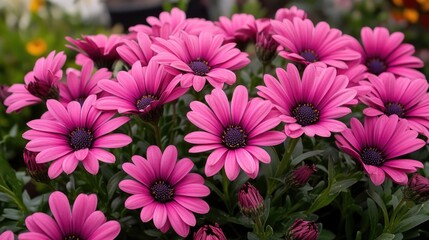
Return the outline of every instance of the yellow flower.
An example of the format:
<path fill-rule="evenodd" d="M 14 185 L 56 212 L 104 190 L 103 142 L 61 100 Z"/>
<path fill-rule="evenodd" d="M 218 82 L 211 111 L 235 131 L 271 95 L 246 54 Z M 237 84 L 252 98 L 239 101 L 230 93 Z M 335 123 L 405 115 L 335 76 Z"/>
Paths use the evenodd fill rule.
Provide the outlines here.
<path fill-rule="evenodd" d="M 38 10 L 44 5 L 44 0 L 30 0 L 29 7 L 30 12 L 34 13 L 39 11 Z"/>
<path fill-rule="evenodd" d="M 403 0 L 393 0 L 393 3 L 397 6 L 402 6 L 403 4 Z"/>
<path fill-rule="evenodd" d="M 44 39 L 40 38 L 33 40 L 28 42 L 26 45 L 26 49 L 29 54 L 38 57 L 36 56 L 40 56 L 45 53 L 47 49 L 47 45 Z"/>
<path fill-rule="evenodd" d="M 417 22 L 419 18 L 419 12 L 418 14 L 417 10 L 410 8 L 406 8 L 403 13 L 406 20 L 410 22 L 411 23 L 417 23 Z"/>

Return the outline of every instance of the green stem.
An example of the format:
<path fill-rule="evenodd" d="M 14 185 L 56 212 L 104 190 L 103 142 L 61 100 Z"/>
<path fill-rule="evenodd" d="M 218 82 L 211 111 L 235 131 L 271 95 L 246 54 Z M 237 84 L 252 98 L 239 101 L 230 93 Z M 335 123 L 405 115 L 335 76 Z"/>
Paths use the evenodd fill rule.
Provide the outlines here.
<path fill-rule="evenodd" d="M 157 121 L 156 123 L 152 123 L 151 125 L 154 131 L 155 138 L 156 144 L 158 147 L 162 148 L 161 140 L 161 136 L 159 124 Z"/>
<path fill-rule="evenodd" d="M 264 240 L 267 239 L 265 235 L 264 227 L 261 220 L 261 217 L 256 217 L 252 220 L 254 220 L 254 232 L 259 238 L 260 239 Z"/>
<path fill-rule="evenodd" d="M 291 156 L 296 146 L 299 141 L 299 138 L 291 138 L 290 140 L 287 148 L 278 168 L 275 174 L 275 177 L 279 177 L 283 176 L 283 175 L 288 168 L 290 164 Z"/>
<path fill-rule="evenodd" d="M 229 179 L 228 179 L 225 171 L 223 169 L 222 174 L 222 185 L 223 189 L 224 197 L 225 204 L 227 208 L 229 214 L 232 215 L 231 198 L 229 192 Z"/>

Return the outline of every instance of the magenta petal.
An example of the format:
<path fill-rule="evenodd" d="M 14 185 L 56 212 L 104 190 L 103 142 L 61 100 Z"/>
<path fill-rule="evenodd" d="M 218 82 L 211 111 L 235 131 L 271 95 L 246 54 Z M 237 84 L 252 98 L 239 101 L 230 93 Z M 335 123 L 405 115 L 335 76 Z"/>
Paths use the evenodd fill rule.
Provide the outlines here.
<path fill-rule="evenodd" d="M 48 148 L 40 152 L 36 157 L 36 162 L 41 163 L 52 161 L 61 157 L 71 152 L 72 151 L 70 147 L 62 146 L 57 146 L 49 148 Z"/>
<path fill-rule="evenodd" d="M 116 133 L 112 134 L 106 135 L 96 139 L 94 142 L 92 147 L 97 148 L 118 148 L 123 147 L 127 145 L 132 142 L 132 139 L 128 136 L 124 134 Z"/>
<path fill-rule="evenodd" d="M 225 167 L 225 172 L 229 180 L 232 181 L 236 179 L 237 178 L 240 171 L 240 168 L 236 158 L 235 151 L 233 150 L 229 150 L 226 154 L 225 162 L 224 169 Z"/>
<path fill-rule="evenodd" d="M 196 219 L 194 215 L 188 210 L 181 206 L 181 205 L 174 201 L 168 203 L 168 208 L 172 208 L 177 212 L 180 217 L 184 222 L 185 223 L 190 226 L 195 226 L 196 224 Z"/>
<path fill-rule="evenodd" d="M 147 205 L 152 203 L 154 200 L 152 196 L 144 194 L 136 194 L 127 198 L 124 205 L 128 209 L 134 210 L 132 209 L 138 209 L 147 206 Z"/>
<path fill-rule="evenodd" d="M 115 155 L 105 150 L 98 148 L 92 148 L 91 151 L 91 153 L 95 156 L 97 160 L 107 163 L 114 163 L 116 160 Z"/>
<path fill-rule="evenodd" d="M 63 171 L 67 174 L 71 174 L 76 168 L 79 162 L 74 156 L 74 154 L 69 154 L 68 156 L 64 158 L 64 160 L 62 164 Z"/>
<path fill-rule="evenodd" d="M 245 173 L 249 175 L 253 175 L 254 174 L 256 169 L 255 162 L 251 154 L 244 149 L 243 148 L 239 148 L 235 150 L 236 160 L 240 167 Z"/>
<path fill-rule="evenodd" d="M 180 217 L 180 216 L 174 208 L 169 208 L 169 212 L 168 216 L 169 218 L 169 222 L 170 222 L 172 227 L 176 233 L 182 237 L 186 237 L 189 233 L 190 228 L 189 227 Z"/>
<path fill-rule="evenodd" d="M 198 198 L 192 198 L 181 196 L 176 196 L 175 199 L 175 201 L 185 208 L 193 212 L 201 214 L 205 214 L 208 213 L 210 208 L 208 204 L 203 200 Z"/>
<path fill-rule="evenodd" d="M 94 211 L 96 212 L 92 212 L 85 221 L 83 225 L 85 227 L 81 229 L 81 234 L 83 238 L 87 238 L 95 232 L 100 226 L 106 222 L 106 218 L 102 212 L 100 211 Z"/>
<path fill-rule="evenodd" d="M 187 158 L 183 158 L 185 159 L 182 159 L 177 162 L 175 167 L 168 179 L 168 181 L 171 183 L 169 184 L 175 185 L 176 184 L 188 174 L 193 167 L 194 166 L 193 162 L 189 159 Z"/>
<path fill-rule="evenodd" d="M 210 190 L 207 186 L 200 184 L 187 184 L 185 185 L 180 185 L 176 186 L 175 191 L 175 195 L 178 195 L 192 197 L 204 197 L 209 195 L 210 194 Z"/>
<path fill-rule="evenodd" d="M 98 161 L 92 153 L 90 152 L 88 155 L 88 157 L 82 161 L 82 163 L 84 167 L 90 174 L 95 175 L 98 173 L 99 169 L 99 163 Z"/>
<path fill-rule="evenodd" d="M 160 167 L 161 169 L 160 174 L 162 179 L 166 179 L 169 177 L 173 170 L 175 166 L 177 160 L 178 154 L 176 147 L 172 145 L 169 145 L 164 151 L 164 152 L 161 159 Z"/>
<path fill-rule="evenodd" d="M 74 156 L 80 161 L 84 160 L 87 156 L 89 152 L 89 149 L 87 148 L 83 149 L 81 149 L 77 151 L 74 152 Z"/>
<path fill-rule="evenodd" d="M 385 178 L 385 174 L 383 170 L 377 167 L 369 165 L 364 165 L 365 169 L 369 175 L 371 179 L 371 180 L 376 186 L 380 185 L 384 182 Z"/>
<path fill-rule="evenodd" d="M 84 228 L 84 224 L 86 219 L 96 210 L 97 204 L 97 196 L 94 194 L 89 195 L 83 194 L 79 194 L 75 201 L 73 205 L 72 212 L 72 228 L 73 232 L 81 231 L 79 230 L 83 228 Z"/>
<path fill-rule="evenodd" d="M 260 161 L 267 164 L 270 163 L 271 159 L 270 156 L 263 148 L 255 146 L 246 146 L 245 149 L 246 150 L 255 158 Z"/>
<path fill-rule="evenodd" d="M 140 194 L 144 192 L 148 191 L 146 187 L 142 184 L 134 180 L 126 179 L 120 182 L 118 186 L 123 191 L 130 194 Z"/>
<path fill-rule="evenodd" d="M 55 219 L 58 224 L 58 227 L 61 229 L 62 233 L 69 233 L 71 230 L 71 212 L 69 202 L 66 195 L 61 192 L 57 191 L 51 194 L 49 198 L 49 205 L 53 215 Z"/>
<path fill-rule="evenodd" d="M 140 215 L 140 220 L 141 218 L 142 222 L 147 222 L 151 220 L 153 218 L 155 209 L 157 205 L 157 203 L 152 203 L 142 208 Z"/>
<path fill-rule="evenodd" d="M 407 174 L 403 171 L 398 170 L 393 168 L 382 166 L 382 170 L 384 170 L 387 175 L 396 183 L 402 185 L 406 185 L 408 181 L 408 179 Z"/>
<path fill-rule="evenodd" d="M 61 229 L 58 227 L 57 222 L 54 221 L 51 217 L 44 213 L 37 212 L 25 218 L 25 222 L 28 229 L 32 232 L 37 232 L 56 239 L 61 239 L 62 235 Z"/>
<path fill-rule="evenodd" d="M 18 239 L 21 240 L 35 240 L 33 239 L 42 240 L 51 240 L 52 238 L 47 236 L 47 235 L 42 234 L 37 232 L 27 232 L 19 234 Z M 5 240 L 13 240 L 13 233 L 10 239 L 6 238 L 3 239 L 3 236 L 0 236 L 0 239 Z M 62 237 L 58 238 L 59 239 Z"/>
<path fill-rule="evenodd" d="M 167 206 L 166 208 L 165 204 L 157 203 L 153 203 L 156 204 L 156 207 L 154 211 L 153 218 L 154 225 L 159 229 L 165 225 L 167 218 L 171 212 L 172 211 L 167 211 Z M 168 210 L 170 210 L 169 208 Z"/>
<path fill-rule="evenodd" d="M 116 221 L 109 221 L 98 227 L 96 231 L 92 233 L 88 239 L 97 240 L 114 240 L 119 234 L 121 230 L 120 224 Z"/>

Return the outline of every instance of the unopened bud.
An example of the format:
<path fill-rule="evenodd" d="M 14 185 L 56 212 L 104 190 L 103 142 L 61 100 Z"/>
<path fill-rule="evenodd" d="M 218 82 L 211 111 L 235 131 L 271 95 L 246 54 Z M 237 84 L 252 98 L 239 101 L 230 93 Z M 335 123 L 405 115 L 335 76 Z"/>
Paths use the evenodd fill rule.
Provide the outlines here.
<path fill-rule="evenodd" d="M 42 164 L 35 161 L 37 153 L 24 149 L 23 158 L 24 156 L 24 161 L 27 167 L 27 171 L 30 176 L 35 180 L 39 182 L 49 183 L 50 179 L 48 175 L 48 166 L 44 163 Z"/>
<path fill-rule="evenodd" d="M 314 164 L 306 164 L 304 165 L 299 167 L 295 169 L 287 176 L 286 180 L 286 184 L 293 188 L 299 188 L 304 186 L 309 180 L 311 176 L 315 171 L 316 173 L 316 168 Z"/>
<path fill-rule="evenodd" d="M 196 240 L 225 240 L 227 239 L 222 230 L 216 222 L 215 226 L 209 225 L 205 225 L 200 228 L 196 233 L 194 233 L 193 239 Z"/>
<path fill-rule="evenodd" d="M 408 200 L 412 200 L 417 204 L 425 202 L 429 199 L 429 179 L 416 173 L 412 177 L 409 181 L 407 186 L 404 190 L 404 197 Z"/>
<path fill-rule="evenodd" d="M 50 85 L 42 81 L 36 81 L 38 80 L 28 83 L 26 87 L 29 92 L 33 95 L 45 101 L 48 99 L 58 99 L 59 95 L 59 91 L 57 86 Z"/>
<path fill-rule="evenodd" d="M 307 221 L 300 219 L 296 219 L 291 227 L 289 228 L 285 239 L 288 240 L 316 240 L 318 237 L 318 228 L 316 223 L 312 221 Z"/>
<path fill-rule="evenodd" d="M 272 34 L 270 34 L 267 29 L 267 31 L 262 31 L 257 34 L 255 48 L 256 54 L 259 60 L 264 64 L 268 64 L 272 61 L 275 56 L 278 45 L 278 43 L 272 38 Z"/>
<path fill-rule="evenodd" d="M 264 201 L 261 195 L 258 190 L 252 185 L 248 182 L 246 182 L 240 189 L 238 194 L 239 206 L 242 213 L 246 216 L 252 218 L 258 217 L 262 215 L 264 211 Z"/>

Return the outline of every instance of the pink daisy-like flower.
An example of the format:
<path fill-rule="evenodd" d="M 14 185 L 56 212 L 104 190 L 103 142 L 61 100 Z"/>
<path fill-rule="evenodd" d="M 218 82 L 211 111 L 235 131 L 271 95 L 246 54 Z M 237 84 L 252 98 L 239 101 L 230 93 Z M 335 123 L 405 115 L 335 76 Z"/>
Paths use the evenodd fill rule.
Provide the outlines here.
<path fill-rule="evenodd" d="M 66 195 L 58 191 L 54 191 L 49 198 L 49 204 L 53 217 L 45 213 L 39 212 L 34 213 L 25 219 L 25 224 L 29 232 L 21 233 L 18 237 L 19 240 L 33 240 L 37 239 L 41 240 L 58 239 L 74 240 L 74 239 L 97 240 L 113 240 L 119 235 L 121 228 L 119 222 L 112 220 L 106 222 L 106 218 L 101 211 L 96 211 L 97 203 L 97 196 L 94 194 L 79 194 L 74 203 L 72 209 Z"/>
<path fill-rule="evenodd" d="M 366 116 L 373 117 L 383 115 L 390 115 L 394 114 L 401 118 L 407 119 L 410 128 L 428 136 L 429 130 L 429 94 L 427 91 L 429 86 L 426 79 L 421 79 L 409 80 L 411 79 L 401 77 L 397 78 L 392 73 L 382 73 L 379 77 L 373 76 L 368 76 L 372 86 L 372 91 L 366 96 L 361 99 L 368 107 L 362 111 Z"/>
<path fill-rule="evenodd" d="M 122 71 L 117 74 L 117 81 L 107 80 L 101 80 L 98 85 L 102 89 L 110 95 L 101 98 L 97 101 L 96 108 L 103 110 L 113 110 L 123 114 L 137 114 L 145 120 L 152 121 L 157 121 L 162 114 L 163 109 L 163 105 L 177 99 L 186 93 L 188 89 L 178 86 L 178 79 L 174 79 L 174 76 L 168 73 L 163 66 L 152 60 L 147 67 L 142 67 L 141 62 L 136 62 L 128 72 Z"/>
<path fill-rule="evenodd" d="M 195 18 L 187 19 L 186 17 L 186 13 L 178 8 L 174 8 L 169 12 L 164 12 L 160 13 L 159 18 L 151 16 L 146 19 L 150 27 L 145 25 L 139 24 L 129 28 L 130 32 L 135 33 L 145 33 L 152 37 L 160 37 L 164 39 L 169 39 L 170 36 L 179 35 L 183 31 L 193 35 L 199 35 L 201 32 L 206 31 L 220 32 L 220 30 L 216 29 L 214 25 L 211 21 L 207 21 L 203 19 L 199 19 Z"/>
<path fill-rule="evenodd" d="M 67 71 L 67 82 L 60 85 L 60 101 L 65 105 L 72 101 L 77 101 L 82 104 L 88 96 L 93 95 L 99 94 L 102 90 L 97 86 L 98 81 L 102 79 L 110 79 L 112 75 L 106 68 L 100 69 L 93 73 L 94 69 L 94 64 L 92 60 L 88 60 L 83 64 L 81 72 L 72 68 Z"/>
<path fill-rule="evenodd" d="M 275 69 L 279 81 L 267 73 L 264 77 L 265 86 L 258 86 L 258 95 L 272 102 L 275 108 L 278 110 L 280 119 L 286 123 L 285 128 L 286 135 L 293 138 L 297 138 L 304 134 L 311 137 L 317 135 L 323 137 L 329 137 L 332 132 L 340 132 L 346 128 L 346 125 L 336 119 L 344 116 L 352 111 L 344 105 L 351 103 L 356 95 L 356 91 L 352 89 L 347 88 L 348 80 L 344 75 L 336 75 L 336 68 L 319 68 L 312 64 L 306 67 L 302 77 L 302 82 L 300 75 L 296 66 L 292 64 L 287 64 L 287 71 L 280 68 Z"/>
<path fill-rule="evenodd" d="M 400 32 L 389 33 L 388 29 L 381 27 L 377 27 L 373 30 L 368 27 L 361 28 L 361 33 L 362 47 L 357 40 L 351 41 L 351 47 L 361 54 L 360 62 L 368 67 L 368 72 L 373 74 L 378 75 L 384 72 L 390 72 L 398 76 L 406 77 L 411 79 L 418 78 L 425 78 L 423 74 L 414 68 L 419 68 L 423 67 L 423 62 L 418 58 L 411 55 L 415 52 L 414 45 L 402 43 L 404 39 L 404 34 Z"/>
<path fill-rule="evenodd" d="M 351 118 L 351 129 L 345 129 L 341 134 L 335 136 L 337 146 L 343 151 L 361 163 L 365 171 L 375 185 L 381 185 L 384 181 L 386 175 L 398 184 L 405 185 L 408 180 L 407 173 L 417 172 L 417 168 L 423 168 L 423 164 L 417 160 L 401 158 L 400 156 L 416 151 L 425 145 L 424 141 L 417 138 L 418 132 L 409 129 L 407 121 L 400 118 L 395 114 L 388 117 L 384 115 L 380 117 L 365 118 L 364 126 L 355 118 Z"/>
<path fill-rule="evenodd" d="M 46 58 L 42 57 L 37 60 L 32 71 L 26 74 L 24 78 L 25 84 L 14 84 L 7 90 L 12 94 L 5 99 L 4 104 L 8 107 L 6 111 L 8 113 L 21 110 L 25 107 L 36 104 L 51 98 L 58 98 L 58 83 L 61 79 L 63 75 L 63 71 L 61 70 L 66 60 L 66 56 L 62 51 L 57 54 L 53 50 Z"/>
<path fill-rule="evenodd" d="M 284 58 L 289 60 L 294 61 L 307 65 L 311 63 L 323 63 L 329 66 L 335 67 L 341 69 L 349 68 L 346 62 L 356 60 L 360 57 L 359 53 L 348 48 L 351 37 L 343 36 L 340 30 L 332 28 L 325 22 L 319 22 L 315 27 L 309 19 L 294 18 L 293 21 L 283 20 L 283 22 L 277 21 L 272 21 L 272 29 L 277 34 L 272 36 L 280 45 L 284 47 L 284 50 L 280 51 L 279 55 Z"/>
<path fill-rule="evenodd" d="M 361 64 L 357 64 L 355 65 L 349 65 L 349 69 L 337 69 L 337 75 L 345 75 L 349 80 L 349 82 L 347 88 L 351 88 L 357 91 L 356 99 L 350 104 L 354 105 L 358 103 L 359 102 L 359 98 L 365 95 L 371 91 L 371 87 L 368 83 L 367 78 L 367 67 Z"/>
<path fill-rule="evenodd" d="M 178 153 L 176 147 L 172 145 L 168 146 L 163 154 L 158 146 L 152 145 L 147 150 L 147 159 L 137 155 L 132 156 L 132 163 L 125 163 L 121 166 L 125 172 L 136 180 L 122 180 L 119 184 L 119 188 L 126 193 L 132 194 L 125 202 L 125 207 L 129 209 L 137 209 L 142 208 L 140 217 L 143 222 L 147 222 L 153 219 L 155 227 L 165 233 L 172 226 L 175 232 L 184 238 L 189 234 L 190 226 L 195 226 L 196 219 L 193 213 L 206 214 L 209 210 L 209 205 L 201 198 L 209 195 L 210 191 L 208 187 L 204 185 L 204 179 L 198 174 L 190 172 L 194 165 L 190 159 L 186 158 L 177 161 Z"/>
<path fill-rule="evenodd" d="M 195 153 L 214 150 L 207 159 L 205 167 L 205 172 L 207 176 L 213 176 L 224 166 L 227 177 L 231 180 L 236 179 L 241 169 L 251 178 L 255 178 L 259 171 L 259 161 L 265 163 L 269 163 L 271 159 L 269 155 L 261 146 L 272 146 L 280 144 L 285 140 L 285 136 L 282 132 L 271 130 L 281 123 L 279 119 L 271 115 L 272 104 L 259 98 L 254 98 L 248 101 L 248 90 L 241 85 L 236 87 L 230 104 L 224 91 L 220 89 L 214 89 L 211 94 L 206 95 L 205 98 L 209 107 L 198 101 L 191 102 L 190 106 L 192 111 L 188 112 L 187 116 L 189 120 L 203 131 L 197 131 L 187 134 L 184 139 L 190 143 L 199 145 L 191 148 L 188 152 Z"/>
<path fill-rule="evenodd" d="M 295 6 L 290 7 L 292 8 L 281 8 L 277 10 L 275 16 L 275 20 L 282 21 L 285 19 L 290 20 L 288 21 L 293 21 L 293 18 L 297 17 L 298 18 L 303 19 L 303 20 L 307 18 L 307 14 L 304 10 L 300 9 Z"/>
<path fill-rule="evenodd" d="M 1 234 L 0 235 L 0 240 L 14 240 L 14 235 L 12 231 L 5 231 Z"/>
<path fill-rule="evenodd" d="M 117 47 L 123 44 L 123 38 L 118 35 L 114 35 L 108 36 L 101 34 L 96 35 L 83 35 L 82 38 L 84 39 L 74 39 L 67 36 L 65 39 L 73 45 L 65 45 L 69 48 L 76 51 L 81 53 L 89 58 L 94 61 L 98 68 L 102 68 L 105 67 L 111 70 L 114 62 L 120 58 L 116 50 Z"/>
<path fill-rule="evenodd" d="M 231 18 L 228 18 L 224 16 L 221 16 L 216 24 L 223 32 L 225 38 L 225 42 L 235 42 L 239 44 L 247 43 L 247 42 L 255 40 L 257 31 L 256 26 L 255 17 L 250 14 L 241 13 L 233 14 Z"/>
<path fill-rule="evenodd" d="M 236 47 L 234 43 L 223 44 L 223 35 L 213 35 L 207 32 L 203 32 L 199 36 L 195 36 L 183 33 L 181 38 L 172 36 L 169 40 L 158 38 L 152 49 L 159 54 L 155 57 L 161 64 L 166 64 L 182 72 L 182 75 L 178 76 L 180 80 L 181 86 L 186 88 L 192 86 L 198 92 L 202 90 L 205 84 L 206 80 L 214 87 L 222 87 L 224 83 L 231 85 L 235 83 L 236 79 L 236 75 L 233 71 L 241 68 L 250 63 L 247 53 L 240 52 Z"/>
<path fill-rule="evenodd" d="M 144 33 L 138 33 L 136 41 L 132 40 L 125 39 L 123 40 L 124 44 L 121 46 L 117 47 L 117 51 L 121 58 L 131 67 L 135 62 L 140 61 L 143 66 L 147 66 L 150 60 L 155 54 L 151 49 L 152 41 L 148 35 Z"/>
<path fill-rule="evenodd" d="M 33 120 L 27 123 L 31 130 L 26 131 L 23 135 L 24 139 L 30 140 L 25 147 L 32 152 L 39 152 L 36 157 L 36 163 L 42 163 L 51 162 L 48 172 L 49 177 L 52 179 L 58 177 L 63 171 L 70 175 L 75 169 L 80 161 L 86 170 L 93 175 L 97 174 L 99 169 L 99 160 L 106 163 L 114 163 L 116 159 L 114 155 L 103 148 L 120 148 L 126 146 L 131 142 L 131 138 L 125 134 L 115 133 L 110 133 L 128 121 L 128 117 L 120 117 L 112 119 L 114 112 L 101 112 L 93 106 L 96 101 L 96 95 L 91 95 L 84 101 L 82 105 L 75 101 L 70 102 L 66 107 L 56 100 L 47 100 L 48 114 L 44 114 L 41 119 Z"/>

